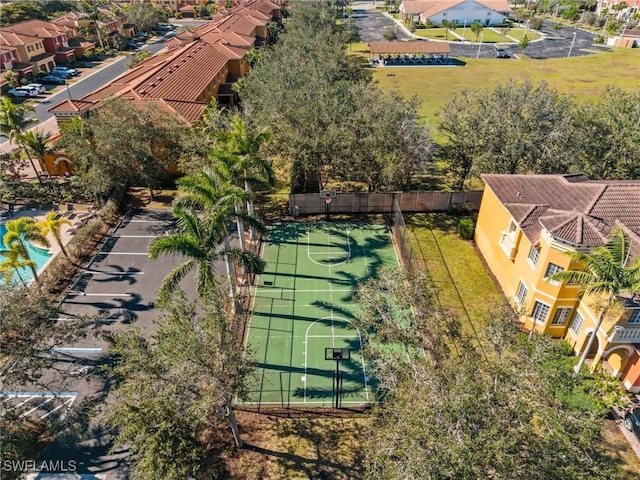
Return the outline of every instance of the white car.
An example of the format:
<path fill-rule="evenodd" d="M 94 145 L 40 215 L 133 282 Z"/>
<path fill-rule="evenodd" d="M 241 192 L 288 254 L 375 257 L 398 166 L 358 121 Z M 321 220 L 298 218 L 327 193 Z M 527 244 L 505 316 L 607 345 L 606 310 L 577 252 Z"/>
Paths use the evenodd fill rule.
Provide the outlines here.
<path fill-rule="evenodd" d="M 31 96 L 29 92 L 29 91 L 16 88 L 8 90 L 7 94 L 13 97 L 20 98 L 27 98 Z"/>
<path fill-rule="evenodd" d="M 39 93 L 37 89 L 31 87 L 25 86 L 19 86 L 21 87 L 17 87 L 16 90 L 20 90 L 28 92 L 29 96 L 35 96 Z"/>
<path fill-rule="evenodd" d="M 46 91 L 46 87 L 45 89 L 44 85 L 37 83 L 31 83 L 25 86 L 25 87 L 34 89 L 38 92 L 36 93 L 45 93 Z"/>

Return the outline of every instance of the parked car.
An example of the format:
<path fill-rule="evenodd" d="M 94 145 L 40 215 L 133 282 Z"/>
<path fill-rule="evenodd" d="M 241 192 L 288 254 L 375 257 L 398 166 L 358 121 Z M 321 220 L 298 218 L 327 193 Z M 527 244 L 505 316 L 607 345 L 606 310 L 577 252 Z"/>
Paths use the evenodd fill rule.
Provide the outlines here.
<path fill-rule="evenodd" d="M 71 78 L 73 76 L 71 74 L 61 70 L 55 71 L 52 70 L 51 75 L 55 76 L 60 78 L 67 79 Z"/>
<path fill-rule="evenodd" d="M 624 419 L 624 425 L 629 431 L 634 432 L 640 440 L 640 406 L 634 406 L 626 412 Z"/>
<path fill-rule="evenodd" d="M 8 95 L 17 98 L 27 98 L 31 96 L 28 91 L 16 88 L 12 88 L 14 89 L 9 89 L 7 92 Z"/>
<path fill-rule="evenodd" d="M 38 94 L 47 92 L 46 91 L 46 89 L 43 84 L 37 83 L 31 83 L 25 86 L 25 87 L 34 89 L 36 90 Z"/>
<path fill-rule="evenodd" d="M 18 87 L 14 90 L 17 90 L 27 92 L 28 96 L 35 96 L 39 93 L 37 89 L 26 86 L 20 86 L 22 87 Z"/>
<path fill-rule="evenodd" d="M 132 50 L 137 50 L 140 46 L 141 44 L 133 40 L 128 40 L 125 44 L 125 49 Z"/>
<path fill-rule="evenodd" d="M 51 73 L 58 75 L 59 72 L 63 72 L 69 75 L 74 76 L 78 75 L 79 74 L 78 70 L 71 68 L 63 66 L 57 66 L 52 69 Z"/>
<path fill-rule="evenodd" d="M 65 79 L 55 75 L 44 75 L 46 76 L 39 77 L 38 80 L 43 83 L 45 84 L 49 84 L 62 85 L 66 83 Z"/>
<path fill-rule="evenodd" d="M 174 30 L 175 28 L 173 25 L 169 24 L 162 23 L 157 26 L 156 30 L 162 32 L 166 32 Z"/>
<path fill-rule="evenodd" d="M 495 51 L 496 58 L 509 58 L 509 55 L 506 49 L 501 47 L 497 47 L 496 46 Z"/>

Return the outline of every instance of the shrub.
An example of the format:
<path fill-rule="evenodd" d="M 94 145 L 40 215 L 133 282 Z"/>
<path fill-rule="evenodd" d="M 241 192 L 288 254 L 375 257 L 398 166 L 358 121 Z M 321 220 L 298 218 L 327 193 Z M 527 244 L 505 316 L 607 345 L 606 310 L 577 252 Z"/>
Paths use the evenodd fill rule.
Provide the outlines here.
<path fill-rule="evenodd" d="M 605 42 L 605 37 L 601 35 L 599 35 L 594 38 L 594 43 L 597 44 L 604 44 Z"/>
<path fill-rule="evenodd" d="M 530 28 L 534 30 L 539 30 L 542 28 L 543 22 L 542 18 L 537 17 L 533 17 L 530 21 Z"/>
<path fill-rule="evenodd" d="M 457 230 L 458 228 L 458 233 L 462 239 L 467 240 L 472 240 L 473 238 L 475 226 L 475 219 L 472 217 L 466 217 L 461 219 L 458 223 Z"/>

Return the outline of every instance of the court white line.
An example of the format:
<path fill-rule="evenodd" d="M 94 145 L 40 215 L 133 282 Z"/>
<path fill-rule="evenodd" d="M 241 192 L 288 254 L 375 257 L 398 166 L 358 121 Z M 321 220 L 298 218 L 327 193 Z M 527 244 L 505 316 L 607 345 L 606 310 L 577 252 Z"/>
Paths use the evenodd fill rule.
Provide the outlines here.
<path fill-rule="evenodd" d="M 295 405 L 316 404 L 326 404 L 331 402 L 329 401 L 314 401 L 298 402 L 292 401 L 287 403 L 290 405 Z M 281 405 L 281 402 L 243 402 L 237 404 L 241 405 Z M 372 403 L 371 401 L 368 400 L 364 401 L 346 401 L 340 402 L 343 404 L 355 404 L 364 405 Z M 329 404 L 329 409 L 331 406 Z"/>
<path fill-rule="evenodd" d="M 27 398 L 27 399 L 16 405 L 10 406 L 11 407 L 5 409 L 0 416 L 4 416 L 4 414 L 10 411 L 18 408 L 27 403 L 32 399 L 36 397 L 32 396 L 31 396 Z"/>
<path fill-rule="evenodd" d="M 80 320 L 80 318 L 74 317 L 51 317 L 47 319 L 50 321 L 76 321 Z"/>
<path fill-rule="evenodd" d="M 333 292 L 339 293 L 340 292 L 353 292 L 353 289 L 340 289 L 318 290 L 313 290 L 299 289 L 301 290 L 295 289 L 297 290 L 285 290 L 286 293 L 293 292 L 295 293 L 302 292 L 320 293 Z M 258 291 L 258 292 L 263 291 L 276 293 L 278 289 L 271 287 L 257 287 L 253 290 Z"/>
<path fill-rule="evenodd" d="M 356 335 L 337 335 L 333 334 L 335 335 L 309 335 L 305 338 L 355 338 L 358 336 Z"/>
<path fill-rule="evenodd" d="M 313 259 L 310 254 L 311 250 L 310 243 L 311 230 L 311 226 L 308 226 L 307 231 L 307 257 L 314 263 L 320 266 L 329 267 L 329 268 L 341 265 L 345 263 L 350 259 L 351 255 L 350 238 L 350 234 L 349 230 L 346 230 L 347 246 L 347 257 L 342 261 L 336 263 L 332 263 L 326 264 L 318 262 Z M 329 240 L 327 240 L 327 246 L 330 250 L 331 245 Z M 327 236 L 330 240 L 330 233 L 327 229 Z M 329 251 L 329 259 L 331 257 Z"/>

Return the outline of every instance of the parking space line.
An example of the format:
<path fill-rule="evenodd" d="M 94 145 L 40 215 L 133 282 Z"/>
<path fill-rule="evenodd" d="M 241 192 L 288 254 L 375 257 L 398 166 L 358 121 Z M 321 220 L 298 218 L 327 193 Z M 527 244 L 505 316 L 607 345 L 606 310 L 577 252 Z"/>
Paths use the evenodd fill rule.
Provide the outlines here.
<path fill-rule="evenodd" d="M 106 293 L 87 293 L 81 292 L 74 291 L 67 293 L 67 296 L 89 296 L 112 297 L 130 297 L 134 295 L 130 293 L 112 293 L 114 294 Z"/>
<path fill-rule="evenodd" d="M 101 353 L 103 349 L 101 348 L 84 348 L 76 347 L 78 348 L 70 347 L 62 347 L 58 348 L 54 348 L 48 351 L 55 353 L 70 353 L 68 354 L 77 353 L 87 353 L 85 354 Z"/>
<path fill-rule="evenodd" d="M 156 238 L 160 236 L 161 235 L 121 235 L 115 234 L 110 236 L 113 238 Z"/>
<path fill-rule="evenodd" d="M 19 416 L 24 417 L 28 415 L 37 410 L 44 405 L 54 400 L 55 398 L 56 397 L 52 397 L 45 400 L 35 407 Z"/>
<path fill-rule="evenodd" d="M 173 223 L 173 220 L 132 220 L 134 219 L 128 221 L 125 223 Z"/>
<path fill-rule="evenodd" d="M 34 397 L 62 397 L 60 398 L 69 397 L 76 397 L 78 394 L 78 392 L 59 392 L 55 393 L 47 392 L 32 392 L 26 391 L 22 392 L 18 391 L 11 391 L 7 392 L 0 392 L 0 396 L 15 398 Z"/>
<path fill-rule="evenodd" d="M 67 406 L 69 409 L 74 402 L 76 397 L 71 398 L 71 399 L 64 402 L 60 405 L 54 409 L 39 418 L 42 420 L 46 418 L 54 413 L 61 408 Z"/>
<path fill-rule="evenodd" d="M 148 256 L 148 252 L 122 252 L 106 251 L 102 251 L 97 254 L 98 255 L 107 255 L 111 254 L 118 255 L 141 255 Z"/>
<path fill-rule="evenodd" d="M 101 271 L 97 270 L 83 269 L 83 274 L 87 273 L 92 274 L 116 275 L 144 275 L 144 272 L 117 272 Z"/>

